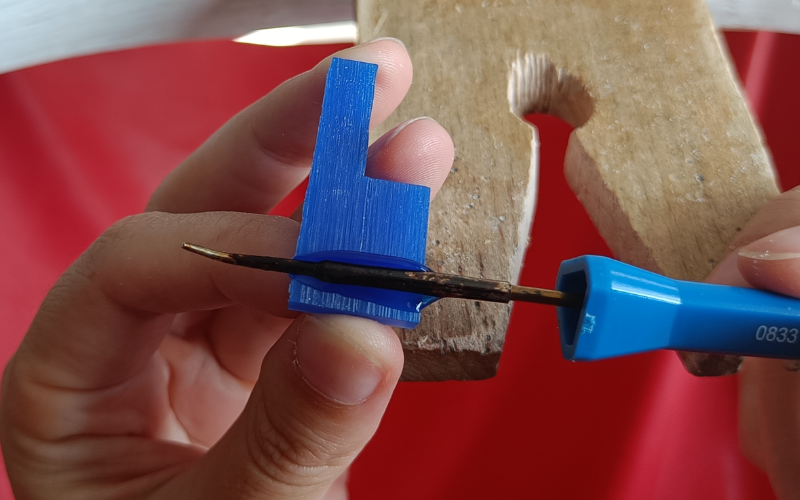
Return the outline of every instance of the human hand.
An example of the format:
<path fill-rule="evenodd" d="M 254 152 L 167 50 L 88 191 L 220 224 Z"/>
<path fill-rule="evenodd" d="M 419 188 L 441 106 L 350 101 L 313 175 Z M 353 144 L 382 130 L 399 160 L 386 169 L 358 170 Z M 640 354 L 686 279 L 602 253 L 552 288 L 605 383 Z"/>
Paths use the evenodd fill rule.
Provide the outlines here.
<path fill-rule="evenodd" d="M 762 358 L 745 358 L 739 373 L 739 434 L 740 446 L 748 459 L 767 473 L 777 497 L 781 499 L 800 498 L 800 383 L 797 362 Z M 731 247 L 731 251 L 709 277 L 709 281 L 728 285 L 757 287 L 800 298 L 800 189 L 795 189 L 784 193 L 767 204 L 740 232 Z"/>
<path fill-rule="evenodd" d="M 181 165 L 160 186 L 143 214 L 124 219 L 103 234 L 62 276 L 46 298 L 4 374 L 0 410 L 0 438 L 11 484 L 18 499 L 195 498 L 347 498 L 342 474 L 375 432 L 402 369 L 402 348 L 392 329 L 368 320 L 342 316 L 300 316 L 286 309 L 288 276 L 232 267 L 193 256 L 179 248 L 184 240 L 230 251 L 292 257 L 300 225 L 292 219 L 264 215 L 309 173 L 329 58 L 315 69 L 289 81 L 232 119 Z M 453 145 L 445 130 L 427 118 L 397 127 L 371 146 L 367 169 L 370 176 L 427 185 L 436 193 L 452 165 Z M 379 64 L 372 125 L 381 123 L 401 101 L 412 81 L 411 63 L 404 48 L 397 41 L 383 39 L 342 51 L 336 56 Z"/>

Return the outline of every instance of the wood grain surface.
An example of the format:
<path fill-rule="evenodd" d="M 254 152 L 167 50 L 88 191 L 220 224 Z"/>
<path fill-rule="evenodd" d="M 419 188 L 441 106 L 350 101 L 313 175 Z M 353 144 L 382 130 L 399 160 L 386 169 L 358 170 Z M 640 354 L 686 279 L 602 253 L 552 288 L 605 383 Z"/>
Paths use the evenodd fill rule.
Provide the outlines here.
<path fill-rule="evenodd" d="M 374 134 L 379 135 L 400 121 L 429 114 L 452 134 L 457 151 L 453 171 L 431 207 L 427 264 L 436 271 L 513 281 L 518 278 L 532 219 L 536 193 L 536 131 L 519 117 L 531 113 L 552 113 L 576 127 L 570 138 L 565 165 L 567 180 L 618 259 L 677 279 L 702 280 L 725 253 L 731 239 L 755 211 L 778 192 L 770 160 L 744 102 L 703 2 L 696 0 L 642 2 L 633 0 L 540 0 L 412 1 L 360 0 L 356 11 L 362 41 L 385 36 L 397 37 L 409 47 L 415 74 L 411 91 L 394 116 Z M 481 379 L 495 374 L 510 314 L 509 306 L 450 300 L 427 308 L 420 328 L 398 332 L 406 350 L 405 380 Z M 682 358 L 693 374 L 720 374 L 735 371 L 738 359 L 689 354 Z"/>

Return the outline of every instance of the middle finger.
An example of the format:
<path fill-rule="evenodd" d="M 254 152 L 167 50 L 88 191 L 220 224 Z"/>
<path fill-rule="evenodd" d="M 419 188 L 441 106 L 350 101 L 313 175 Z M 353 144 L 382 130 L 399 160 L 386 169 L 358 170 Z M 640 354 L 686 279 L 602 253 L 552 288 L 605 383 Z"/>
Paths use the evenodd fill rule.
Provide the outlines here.
<path fill-rule="evenodd" d="M 266 213 L 295 188 L 308 174 L 313 154 L 327 71 L 330 57 L 311 70 L 290 80 L 234 117 L 170 174 L 153 195 L 146 210 L 179 213 L 214 211 L 231 211 L 255 213 Z M 412 79 L 411 61 L 403 45 L 395 39 L 378 39 L 366 44 L 346 49 L 334 55 L 339 57 L 378 64 L 371 127 L 380 124 L 393 111 L 406 94 Z"/>

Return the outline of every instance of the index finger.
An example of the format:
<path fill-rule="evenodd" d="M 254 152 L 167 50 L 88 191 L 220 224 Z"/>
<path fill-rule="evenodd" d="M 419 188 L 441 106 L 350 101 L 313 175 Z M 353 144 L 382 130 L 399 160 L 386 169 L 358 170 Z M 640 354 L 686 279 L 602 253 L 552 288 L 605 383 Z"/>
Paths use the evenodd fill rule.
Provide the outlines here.
<path fill-rule="evenodd" d="M 373 63 L 379 66 L 376 81 L 371 126 L 378 125 L 386 119 L 402 100 L 411 84 L 412 68 L 410 59 L 402 43 L 394 39 L 377 39 L 365 44 L 343 50 L 321 62 L 315 68 L 288 81 L 235 116 L 169 175 L 152 197 L 147 210 L 179 213 L 225 210 L 265 214 L 294 189 L 308 175 L 313 155 L 327 71 L 333 56 Z"/>
<path fill-rule="evenodd" d="M 108 387 L 121 383 L 140 371 L 149 363 L 171 325 L 172 313 L 217 308 L 238 302 L 276 315 L 297 315 L 286 310 L 289 277 L 280 273 L 258 272 L 204 259 L 181 249 L 182 242 L 189 242 L 240 253 L 258 253 L 286 257 L 293 255 L 299 227 L 296 222 L 282 217 L 218 212 L 194 214 L 147 213 L 130 217 L 116 224 L 103 235 L 62 276 L 46 298 L 21 345 L 17 362 L 23 362 L 32 368 L 26 371 L 38 382 L 53 387 L 84 390 Z"/>

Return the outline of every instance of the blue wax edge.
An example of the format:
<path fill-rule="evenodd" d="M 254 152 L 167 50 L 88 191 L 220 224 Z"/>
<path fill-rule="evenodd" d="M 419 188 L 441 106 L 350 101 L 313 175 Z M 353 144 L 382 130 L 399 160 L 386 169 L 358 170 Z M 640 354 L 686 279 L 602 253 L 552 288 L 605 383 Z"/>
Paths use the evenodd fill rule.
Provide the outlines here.
<path fill-rule="evenodd" d="M 377 65 L 334 58 L 328 76 L 313 165 L 303 212 L 303 222 L 295 258 L 302 260 L 328 260 L 402 269 L 427 270 L 419 261 L 424 260 L 427 235 L 427 222 L 430 190 L 426 187 L 369 178 L 364 175 L 368 142 L 368 126 L 371 113 Z M 347 285 L 335 285 L 300 276 L 293 278 L 290 290 L 289 309 L 310 313 L 342 313 L 369 318 L 391 326 L 413 328 L 420 322 L 420 310 L 437 298 L 416 294 Z"/>
<path fill-rule="evenodd" d="M 308 276 L 291 275 L 296 282 L 320 292 L 337 295 L 335 302 L 339 305 L 346 304 L 348 299 L 374 304 L 373 311 L 360 313 L 358 307 L 346 306 L 359 316 L 371 318 L 376 315 L 385 314 L 392 309 L 411 315 L 418 315 L 423 308 L 438 300 L 437 297 L 416 293 L 382 289 L 362 286 L 327 283 Z M 330 261 L 361 265 L 383 267 L 405 270 L 427 272 L 431 270 L 420 263 L 408 259 L 348 251 L 333 251 L 329 252 L 320 252 L 299 257 L 298 259 L 311 262 Z M 408 327 L 414 320 L 404 320 L 398 315 L 389 313 L 393 326 Z"/>

